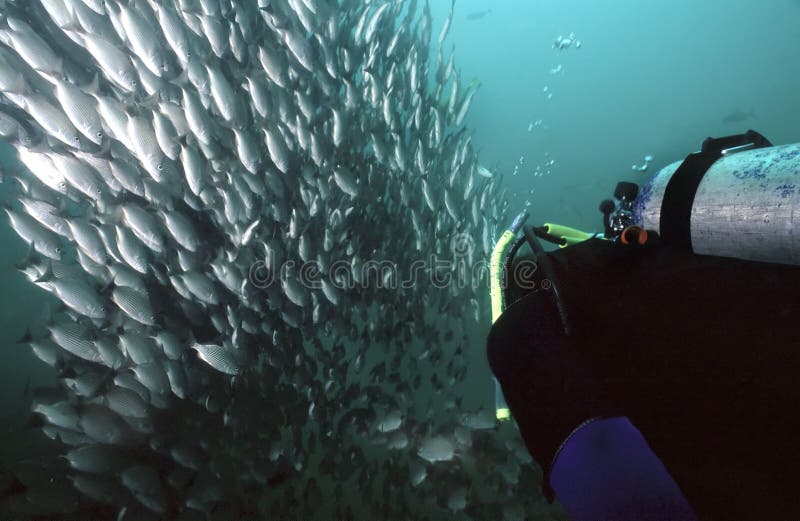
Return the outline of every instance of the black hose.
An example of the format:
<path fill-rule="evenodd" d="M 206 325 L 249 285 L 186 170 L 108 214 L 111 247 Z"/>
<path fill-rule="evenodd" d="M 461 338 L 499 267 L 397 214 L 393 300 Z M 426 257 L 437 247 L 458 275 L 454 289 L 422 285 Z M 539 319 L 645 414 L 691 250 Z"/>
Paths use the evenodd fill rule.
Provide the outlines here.
<path fill-rule="evenodd" d="M 503 308 L 505 309 L 507 300 L 506 296 L 506 292 L 508 281 L 508 274 L 511 269 L 513 261 L 519 249 L 527 240 L 523 237 L 516 241 L 507 255 L 505 262 L 501 271 L 501 282 L 500 286 L 501 296 L 501 300 L 503 304 Z"/>
<path fill-rule="evenodd" d="M 523 226 L 523 232 L 525 237 L 536 257 L 536 261 L 541 269 L 545 279 L 549 280 L 551 285 L 551 290 L 554 300 L 562 325 L 565 335 L 571 334 L 566 308 L 564 305 L 562 297 L 558 289 L 559 286 L 555 272 L 549 258 L 545 253 L 532 227 L 528 226 Z"/>

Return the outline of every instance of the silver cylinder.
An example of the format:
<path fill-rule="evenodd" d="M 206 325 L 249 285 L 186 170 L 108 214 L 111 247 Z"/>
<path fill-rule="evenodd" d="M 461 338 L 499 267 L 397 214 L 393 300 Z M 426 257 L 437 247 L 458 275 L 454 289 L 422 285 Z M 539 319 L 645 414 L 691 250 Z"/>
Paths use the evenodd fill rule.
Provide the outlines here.
<path fill-rule="evenodd" d="M 800 143 L 745 151 L 723 156 L 712 165 L 701 180 L 695 196 L 690 219 L 691 242 L 694 253 L 786 264 L 800 265 L 800 166 Z M 661 231 L 661 211 L 665 190 L 669 181 L 682 162 L 678 161 L 663 168 L 641 188 L 634 206 L 634 216 L 636 223 L 648 229 Z"/>

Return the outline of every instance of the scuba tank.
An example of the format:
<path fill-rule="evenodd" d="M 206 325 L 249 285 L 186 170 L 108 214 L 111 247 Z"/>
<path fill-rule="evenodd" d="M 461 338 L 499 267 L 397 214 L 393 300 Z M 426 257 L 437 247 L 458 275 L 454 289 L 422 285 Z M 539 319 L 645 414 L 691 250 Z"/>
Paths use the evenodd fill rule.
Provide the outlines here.
<path fill-rule="evenodd" d="M 800 174 L 800 144 L 775 146 L 753 130 L 741 135 L 705 140 L 701 150 L 663 168 L 641 188 L 629 207 L 632 223 L 658 232 L 666 243 L 682 246 L 698 254 L 794 265 L 800 265 Z"/>
<path fill-rule="evenodd" d="M 643 245 L 648 239 L 647 229 L 658 232 L 661 242 L 676 250 L 708 256 L 800 266 L 800 237 L 795 238 L 794 229 L 800 222 L 800 144 L 774 146 L 763 136 L 751 130 L 743 134 L 719 138 L 707 138 L 699 151 L 661 169 L 641 189 L 634 183 L 622 182 L 618 184 L 613 199 L 602 200 L 599 210 L 603 215 L 604 233 L 587 233 L 564 226 L 548 223 L 538 227 L 525 226 L 527 211 L 520 214 L 499 239 L 492 254 L 490 266 L 492 321 L 496 322 L 505 311 L 507 304 L 504 290 L 515 254 L 524 242 L 529 244 L 544 277 L 548 282 L 564 335 L 569 336 L 571 332 L 566 307 L 561 297 L 555 271 L 537 240 L 541 239 L 565 248 L 594 239 L 617 241 L 625 245 Z M 510 419 L 510 410 L 505 402 L 499 383 L 495 380 L 496 413 L 499 420 Z M 525 233 L 523 238 L 514 240 L 520 229 Z"/>

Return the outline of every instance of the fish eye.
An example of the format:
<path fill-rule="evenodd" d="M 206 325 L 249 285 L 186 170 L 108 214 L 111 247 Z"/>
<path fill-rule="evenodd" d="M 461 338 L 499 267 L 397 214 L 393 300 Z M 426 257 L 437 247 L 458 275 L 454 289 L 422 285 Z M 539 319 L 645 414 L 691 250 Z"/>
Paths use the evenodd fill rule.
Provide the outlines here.
<path fill-rule="evenodd" d="M 102 131 L 98 131 L 96 134 L 97 139 L 98 138 L 102 138 L 103 137 L 103 133 Z"/>
<path fill-rule="evenodd" d="M 55 252 L 58 254 L 61 254 L 63 250 L 64 249 L 60 246 L 58 246 L 55 248 Z"/>
<path fill-rule="evenodd" d="M 158 163 L 157 168 L 159 171 L 163 171 L 164 167 L 163 163 Z"/>
<path fill-rule="evenodd" d="M 66 189 L 67 187 L 66 182 L 63 181 L 59 183 L 59 187 L 62 189 Z"/>

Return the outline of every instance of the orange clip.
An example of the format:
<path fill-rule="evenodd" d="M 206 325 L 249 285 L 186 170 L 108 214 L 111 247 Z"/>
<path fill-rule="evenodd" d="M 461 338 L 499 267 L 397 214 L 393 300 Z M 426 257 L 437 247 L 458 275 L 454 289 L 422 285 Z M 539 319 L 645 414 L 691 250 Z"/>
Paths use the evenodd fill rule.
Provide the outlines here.
<path fill-rule="evenodd" d="M 629 226 L 623 230 L 620 236 L 620 241 L 625 245 L 636 244 L 640 246 L 644 245 L 647 241 L 647 231 L 639 226 Z"/>

